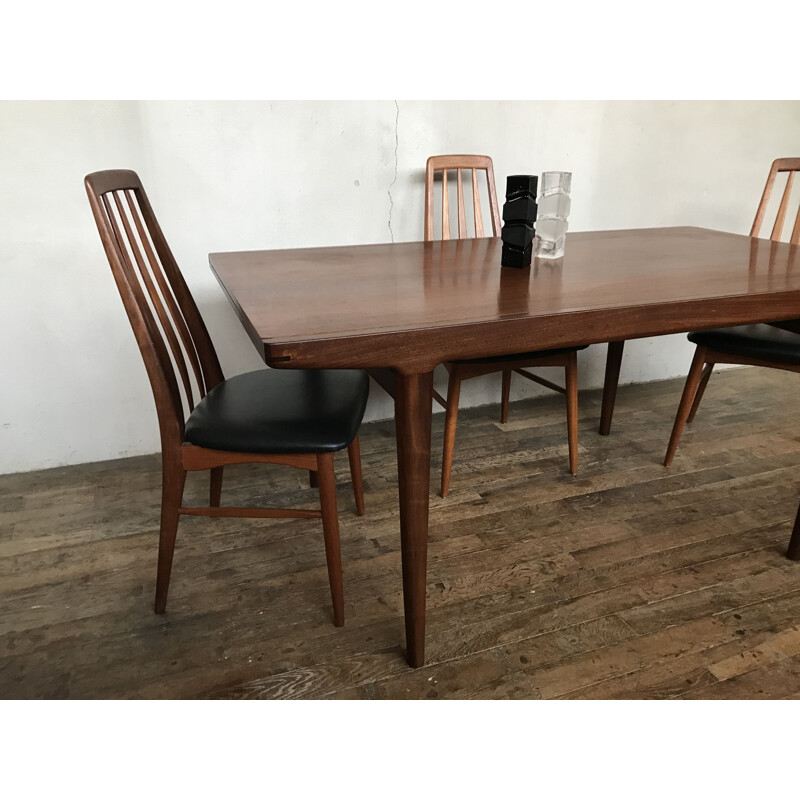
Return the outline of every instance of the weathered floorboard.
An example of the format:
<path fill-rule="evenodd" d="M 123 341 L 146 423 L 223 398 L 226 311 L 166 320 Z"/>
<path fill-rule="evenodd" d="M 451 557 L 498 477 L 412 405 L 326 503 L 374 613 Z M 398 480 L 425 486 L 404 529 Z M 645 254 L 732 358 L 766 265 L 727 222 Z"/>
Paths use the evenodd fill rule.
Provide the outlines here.
<path fill-rule="evenodd" d="M 332 626 L 322 534 L 317 520 L 182 519 L 166 617 L 152 614 L 161 463 L 153 456 L 0 477 L 0 698 L 311 698 L 350 699 L 464 698 L 749 698 L 800 697 L 800 566 L 784 556 L 798 501 L 797 375 L 744 368 L 714 374 L 696 419 L 685 431 L 671 469 L 660 466 L 682 386 L 682 380 L 619 388 L 613 434 L 597 436 L 600 391 L 580 394 L 580 470 L 574 478 L 566 471 L 566 440 L 561 397 L 513 403 L 508 424 L 499 425 L 494 407 L 462 411 L 449 498 L 431 496 L 426 667 L 413 671 L 404 662 L 395 444 L 392 422 L 369 423 L 361 433 L 367 515 L 355 516 L 346 456 L 336 459 L 347 623 L 342 630 Z M 273 466 L 246 465 L 226 469 L 223 503 L 317 507 L 305 472 Z M 186 501 L 207 495 L 207 474 L 189 475 Z M 443 417 L 434 417 L 433 450 L 438 453 Z"/>

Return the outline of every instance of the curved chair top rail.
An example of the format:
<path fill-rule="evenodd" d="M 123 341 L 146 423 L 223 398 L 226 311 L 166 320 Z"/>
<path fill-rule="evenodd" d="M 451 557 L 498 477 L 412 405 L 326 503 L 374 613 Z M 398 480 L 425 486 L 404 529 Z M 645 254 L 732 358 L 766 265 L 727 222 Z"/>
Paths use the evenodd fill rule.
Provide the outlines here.
<path fill-rule="evenodd" d="M 491 157 L 479 155 L 441 155 L 428 157 L 426 168 L 425 214 L 424 237 L 425 241 L 434 241 L 434 173 L 442 170 L 442 239 L 450 239 L 450 228 L 447 170 L 455 170 L 457 178 L 457 205 L 458 239 L 467 238 L 462 174 L 462 170 L 470 170 L 472 178 L 473 216 L 476 237 L 484 237 L 484 232 L 477 172 L 482 169 L 486 175 L 492 228 L 494 236 L 499 236 L 501 227 L 500 216 L 496 193 L 496 186 Z"/>

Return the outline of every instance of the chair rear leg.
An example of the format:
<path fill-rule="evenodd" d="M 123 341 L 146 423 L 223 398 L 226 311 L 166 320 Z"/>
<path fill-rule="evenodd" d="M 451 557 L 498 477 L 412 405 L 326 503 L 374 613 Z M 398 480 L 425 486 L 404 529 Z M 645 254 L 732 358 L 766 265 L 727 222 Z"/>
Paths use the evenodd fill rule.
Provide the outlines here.
<path fill-rule="evenodd" d="M 577 352 L 569 354 L 565 371 L 568 441 L 570 473 L 575 475 L 577 471 L 578 447 L 578 389 L 577 366 Z"/>
<path fill-rule="evenodd" d="M 359 438 L 356 436 L 348 448 L 348 455 L 356 507 L 357 516 L 364 516 L 364 497 Z"/>
<path fill-rule="evenodd" d="M 693 361 L 689 371 L 676 417 L 664 462 L 664 466 L 670 466 L 692 405 L 697 393 L 705 362 L 706 348 L 697 346 Z"/>
<path fill-rule="evenodd" d="M 686 421 L 688 424 L 692 422 L 695 416 L 714 367 L 716 365 L 712 362 L 710 362 L 705 365 L 695 396 L 691 409 Z"/>
<path fill-rule="evenodd" d="M 223 478 L 223 466 L 215 467 L 210 469 L 210 507 L 219 507 L 221 502 L 221 494 Z"/>
<path fill-rule="evenodd" d="M 334 625 L 340 627 L 344 625 L 344 609 L 342 569 L 333 454 L 331 453 L 322 453 L 317 455 L 319 490 L 327 564 L 333 607 Z"/>
<path fill-rule="evenodd" d="M 309 471 L 309 484 L 310 488 L 318 488 L 319 486 L 317 472 L 315 471 Z"/>
<path fill-rule="evenodd" d="M 180 467 L 172 467 L 165 462 L 163 467 L 161 520 L 155 600 L 155 612 L 160 615 L 165 612 L 177 531 L 179 519 L 179 514 L 185 482 L 186 472 Z"/>
<path fill-rule="evenodd" d="M 600 435 L 609 435 L 613 416 L 614 408 L 625 341 L 613 341 L 608 343 L 601 413 L 601 420 L 599 428 Z"/>
<path fill-rule="evenodd" d="M 443 452 L 441 486 L 441 497 L 447 497 L 449 490 L 450 478 L 453 458 L 460 392 L 461 379 L 457 372 L 455 365 L 449 375 L 445 426 L 443 444 Z"/>
<path fill-rule="evenodd" d="M 792 560 L 796 561 L 800 561 L 800 508 L 799 506 L 787 552 L 787 557 Z"/>
<path fill-rule="evenodd" d="M 502 370 L 502 385 L 501 408 L 501 424 L 507 423 L 510 397 L 510 391 L 512 372 L 511 370 Z"/>

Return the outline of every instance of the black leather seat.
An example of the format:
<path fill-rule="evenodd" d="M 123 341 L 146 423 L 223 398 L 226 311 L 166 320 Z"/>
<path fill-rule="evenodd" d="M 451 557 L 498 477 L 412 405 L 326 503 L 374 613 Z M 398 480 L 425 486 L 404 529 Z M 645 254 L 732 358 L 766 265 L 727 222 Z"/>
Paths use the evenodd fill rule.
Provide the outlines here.
<path fill-rule="evenodd" d="M 578 346 L 535 351 L 516 354 L 510 354 L 493 357 L 489 357 L 470 359 L 459 359 L 457 363 L 472 363 L 481 364 L 502 363 L 511 362 L 518 359 L 519 361 L 551 357 L 585 349 L 590 345 Z"/>
<path fill-rule="evenodd" d="M 348 447 L 357 434 L 367 403 L 369 384 L 367 373 L 359 370 L 290 370 L 262 369 L 227 379 L 214 388 L 198 403 L 186 422 L 184 440 L 197 446 L 234 452 L 291 454 L 315 452 L 335 452 Z"/>
<path fill-rule="evenodd" d="M 723 352 L 751 358 L 800 365 L 800 335 L 765 324 L 746 325 L 693 332 L 688 335 L 688 340 L 697 345 Z"/>

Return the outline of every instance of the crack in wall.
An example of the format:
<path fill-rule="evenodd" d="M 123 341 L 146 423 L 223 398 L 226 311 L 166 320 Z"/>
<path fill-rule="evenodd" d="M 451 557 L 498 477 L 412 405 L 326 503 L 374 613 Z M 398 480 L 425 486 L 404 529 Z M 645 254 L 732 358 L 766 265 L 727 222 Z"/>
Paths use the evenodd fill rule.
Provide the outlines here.
<path fill-rule="evenodd" d="M 392 188 L 397 181 L 398 171 L 399 127 L 399 102 L 395 100 L 396 111 L 395 128 L 395 153 L 394 174 L 393 179 L 388 188 L 389 206 L 388 225 L 391 241 L 394 244 L 394 238 L 392 226 L 393 201 L 392 192 Z"/>

